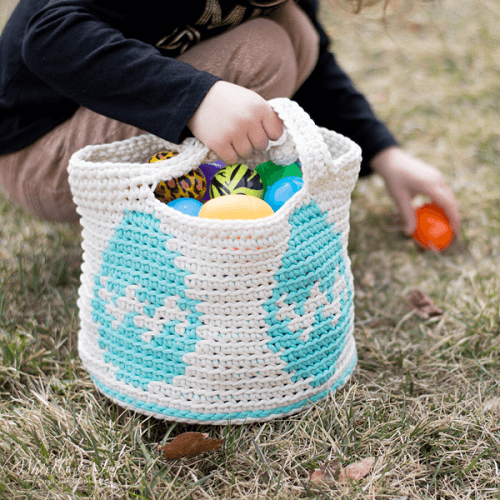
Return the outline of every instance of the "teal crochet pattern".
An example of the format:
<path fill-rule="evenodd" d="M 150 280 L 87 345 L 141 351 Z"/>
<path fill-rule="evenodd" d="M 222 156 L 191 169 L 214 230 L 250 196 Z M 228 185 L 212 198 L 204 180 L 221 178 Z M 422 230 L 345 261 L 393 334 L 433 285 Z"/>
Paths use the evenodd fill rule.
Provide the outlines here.
<path fill-rule="evenodd" d="M 172 236 L 160 231 L 160 221 L 152 215 L 129 211 L 125 216 L 103 253 L 101 269 L 95 277 L 92 319 L 99 325 L 99 346 L 104 352 L 104 361 L 114 366 L 116 379 L 147 391 L 149 382 L 161 380 L 170 384 L 175 376 L 183 374 L 186 365 L 181 358 L 185 353 L 194 351 L 198 337 L 195 329 L 201 325 L 196 307 L 197 301 L 186 298 L 185 272 L 175 266 L 174 259 L 181 254 L 167 250 L 166 243 Z M 166 298 L 170 298 L 176 303 L 172 319 L 157 318 L 164 323 L 161 330 L 147 342 L 141 338 L 149 329 L 137 325 L 134 320 L 142 311 L 151 318 L 164 306 Z M 117 306 L 120 298 L 133 294 L 137 300 L 136 309 L 126 313 L 117 325 L 117 318 L 109 313 L 109 307 Z"/>
<path fill-rule="evenodd" d="M 328 224 L 326 217 L 315 202 L 311 201 L 309 205 L 304 205 L 291 214 L 289 221 L 291 232 L 287 250 L 282 259 L 282 265 L 274 277 L 277 283 L 273 290 L 272 297 L 263 305 L 268 314 L 265 320 L 270 326 L 267 334 L 273 338 L 268 344 L 273 351 L 281 353 L 281 357 L 287 364 L 285 371 L 293 373 L 292 380 L 313 378 L 310 382 L 312 387 L 320 386 L 334 375 L 338 358 L 343 350 L 347 334 L 352 302 L 352 293 L 342 253 L 341 234 L 334 232 L 333 225 Z M 334 285 L 340 278 L 345 279 L 339 297 L 334 297 Z M 336 314 L 329 310 L 336 299 L 338 303 Z M 300 318 L 307 314 L 311 317 L 308 322 Z M 280 314 L 280 309 L 283 309 L 289 313 Z M 317 299 L 322 295 L 322 300 Z"/>
<path fill-rule="evenodd" d="M 344 368 L 341 376 L 336 378 L 337 360 L 344 350 L 349 324 L 352 294 L 342 254 L 340 232 L 336 234 L 317 204 L 312 201 L 295 210 L 289 218 L 290 236 L 280 267 L 273 277 L 275 285 L 269 298 L 262 306 L 266 313 L 265 320 L 269 326 L 262 336 L 270 350 L 279 354 L 285 373 L 290 373 L 292 383 L 302 379 L 312 388 L 319 389 L 299 401 L 269 410 L 241 411 L 208 413 L 165 407 L 152 402 L 141 401 L 94 378 L 97 387 L 111 398 L 149 413 L 191 421 L 265 419 L 275 414 L 293 412 L 312 402 L 323 398 L 343 383 L 355 367 L 356 357 Z M 113 366 L 115 380 L 148 393 L 152 381 L 172 384 L 175 377 L 185 374 L 184 354 L 195 351 L 197 342 L 201 340 L 195 330 L 203 324 L 196 306 L 203 301 L 187 299 L 185 278 L 190 274 L 175 265 L 175 258 L 182 254 L 167 249 L 167 242 L 175 236 L 161 232 L 159 218 L 144 213 L 128 212 L 118 226 L 102 255 L 102 264 L 94 279 L 92 306 L 92 318 L 98 326 L 99 338 L 98 345 L 102 349 L 104 362 Z M 138 319 L 145 316 L 157 321 L 161 325 L 152 336 L 150 326 L 142 325 Z M 133 304 L 133 309 L 123 312 L 120 301 L 126 298 L 127 305 Z M 340 284 L 340 294 L 334 295 L 335 283 Z M 166 300 L 170 307 L 165 310 Z"/>
<path fill-rule="evenodd" d="M 268 410 L 256 411 L 235 411 L 228 413 L 202 413 L 185 410 L 178 410 L 139 400 L 133 398 L 117 391 L 107 386 L 100 381 L 93 377 L 94 383 L 102 392 L 115 401 L 126 405 L 130 405 L 148 414 L 152 414 L 156 416 L 166 416 L 174 418 L 181 421 L 188 421 L 200 423 L 213 422 L 225 423 L 236 422 L 243 423 L 241 422 L 256 420 L 267 420 L 270 418 L 292 414 L 314 402 L 324 399 L 331 392 L 333 392 L 340 387 L 348 380 L 355 368 L 357 363 L 357 355 L 354 355 L 353 359 L 343 372 L 341 377 L 333 384 L 326 389 L 294 404 L 273 408 Z"/>
<path fill-rule="evenodd" d="M 304 180 L 303 188 L 272 215 L 252 220 L 218 220 L 187 216 L 160 202 L 153 193 L 158 183 L 182 177 L 196 166 L 214 161 L 215 153 L 193 137 L 176 145 L 149 133 L 121 141 L 84 147 L 70 158 L 68 169 L 71 192 L 81 218 L 83 260 L 78 302 L 80 325 L 77 347 L 82 364 L 101 393 L 123 407 L 153 417 L 187 423 L 224 425 L 266 421 L 294 414 L 334 392 L 348 381 L 357 363 L 354 318 L 354 290 L 348 250 L 350 200 L 361 166 L 361 148 L 343 135 L 315 125 L 308 114 L 293 100 L 281 98 L 268 101 L 283 122 L 285 132 L 264 151 L 254 151 L 244 162 L 254 170 L 265 161 L 284 166 L 299 160 Z M 176 151 L 175 157 L 151 164 L 143 161 L 162 149 Z"/>

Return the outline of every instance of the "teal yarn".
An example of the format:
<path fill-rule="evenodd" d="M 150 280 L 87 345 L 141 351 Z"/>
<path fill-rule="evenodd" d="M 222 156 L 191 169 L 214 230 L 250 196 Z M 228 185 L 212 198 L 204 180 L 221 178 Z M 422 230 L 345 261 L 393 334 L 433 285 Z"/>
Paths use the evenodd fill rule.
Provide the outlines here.
<path fill-rule="evenodd" d="M 286 98 L 269 101 L 282 120 L 287 133 L 267 150 L 247 159 L 252 168 L 263 160 L 286 164 L 298 157 L 302 165 L 304 185 L 291 202 L 267 218 L 256 221 L 212 221 L 187 216 L 158 201 L 151 187 L 166 178 L 180 178 L 195 165 L 208 162 L 211 152 L 193 137 L 176 146 L 150 134 L 108 144 L 88 146 L 72 155 L 68 169 L 71 191 L 81 218 L 83 261 L 78 303 L 80 322 L 78 349 L 83 367 L 88 371 L 97 389 L 122 407 L 158 418 L 197 424 L 238 424 L 269 420 L 294 414 L 344 385 L 356 366 L 352 275 L 346 247 L 348 235 L 350 198 L 360 168 L 361 149 L 342 135 L 316 126 L 300 106 Z M 154 165 L 142 163 L 149 153 L 166 149 L 178 151 L 176 158 Z"/>
<path fill-rule="evenodd" d="M 334 375 L 338 357 L 343 352 L 349 325 L 353 296 L 342 253 L 341 234 L 335 232 L 316 203 L 312 200 L 309 205 L 303 205 L 292 213 L 289 219 L 291 232 L 287 250 L 282 259 L 282 265 L 274 277 L 277 283 L 272 296 L 263 307 L 268 313 L 266 321 L 270 326 L 268 333 L 273 340 L 267 344 L 275 352 L 281 352 L 281 358 L 287 365 L 284 370 L 293 374 L 292 380 L 309 379 L 312 387 L 320 386 Z M 333 297 L 333 285 L 340 276 L 344 277 L 346 285 L 340 295 L 340 312 L 334 327 L 331 323 L 333 318 L 324 316 L 325 305 L 319 305 L 314 314 L 314 324 L 306 342 L 299 337 L 304 334 L 304 327 L 295 332 L 290 329 L 291 319 L 276 318 L 280 310 L 279 301 L 285 296 L 284 304 L 291 306 L 298 316 L 304 316 L 306 302 L 314 285 L 319 284 L 319 292 L 326 294 L 326 301 L 331 305 L 337 297 Z"/>
<path fill-rule="evenodd" d="M 166 242 L 174 236 L 161 232 L 159 219 L 152 215 L 128 211 L 116 229 L 107 247 L 102 253 L 102 264 L 94 279 L 91 317 L 98 326 L 99 339 L 98 344 L 102 350 L 104 362 L 112 366 L 115 380 L 148 393 L 151 381 L 173 384 L 175 377 L 185 374 L 186 364 L 183 360 L 185 353 L 195 352 L 197 342 L 201 340 L 195 331 L 202 323 L 196 307 L 203 300 L 192 300 L 187 297 L 186 277 L 190 274 L 175 266 L 175 258 L 182 254 L 168 250 Z M 294 412 L 312 401 L 318 400 L 342 384 L 354 368 L 356 360 L 328 387 L 328 381 L 333 378 L 337 370 L 337 361 L 344 349 L 349 328 L 352 299 L 350 284 L 342 254 L 341 235 L 335 232 L 316 203 L 312 201 L 294 211 L 289 218 L 290 236 L 287 250 L 282 257 L 281 265 L 274 277 L 275 286 L 269 299 L 262 306 L 266 314 L 268 348 L 279 355 L 284 364 L 283 371 L 290 374 L 292 383 L 303 380 L 312 388 L 323 388 L 316 393 L 291 405 L 265 410 L 208 413 L 171 408 L 138 399 L 110 387 L 102 380 L 94 379 L 97 387 L 114 400 L 134 407 L 140 411 L 185 421 L 261 420 Z M 297 318 L 306 315 L 311 292 L 314 286 L 330 306 L 337 300 L 340 305 L 340 313 L 334 317 L 325 311 L 326 304 L 316 304 L 308 339 L 304 339 L 304 327 L 291 329 L 291 318 L 279 319 L 280 303 L 292 308 Z M 168 297 L 176 297 L 176 306 L 185 318 L 165 321 L 160 330 L 147 341 L 141 338 L 149 329 L 136 325 L 136 318 L 141 314 L 153 318 Z M 136 299 L 136 310 L 120 311 L 120 300 L 127 296 L 129 301 L 131 292 Z M 335 282 L 342 276 L 346 282 L 337 298 L 333 293 Z M 183 333 L 179 334 L 175 328 L 182 323 Z M 116 318 L 113 307 L 119 311 Z"/>
<path fill-rule="evenodd" d="M 224 413 L 202 413 L 184 410 L 178 410 L 138 400 L 112 389 L 94 377 L 92 377 L 95 384 L 101 392 L 116 402 L 122 404 L 127 407 L 132 406 L 143 411 L 145 414 L 152 414 L 156 416 L 168 417 L 176 421 L 196 422 L 200 424 L 207 423 L 227 423 L 234 421 L 241 423 L 245 421 L 263 421 L 292 414 L 314 402 L 318 401 L 326 397 L 344 385 L 352 374 L 357 364 L 357 354 L 353 359 L 342 375 L 334 384 L 309 398 L 298 402 L 294 404 L 282 406 L 267 410 Z"/>
<path fill-rule="evenodd" d="M 292 413 L 324 397 L 346 381 L 356 364 L 355 351 L 348 367 L 339 374 L 337 363 L 345 348 L 351 320 L 352 292 L 342 252 L 341 237 L 327 221 L 326 215 L 314 201 L 297 209 L 289 216 L 290 237 L 278 271 L 274 275 L 274 287 L 270 296 L 262 305 L 267 325 L 267 347 L 281 358 L 283 372 L 290 374 L 292 383 L 303 381 L 311 388 L 309 395 L 294 403 L 263 410 L 238 411 L 235 403 L 235 411 L 214 413 L 158 405 L 147 398 L 143 400 L 123 388 L 127 386 L 149 393 L 153 381 L 173 386 L 176 377 L 185 375 L 187 365 L 183 358 L 186 353 L 194 353 L 200 339 L 195 330 L 203 324 L 196 306 L 204 301 L 188 299 L 186 280 L 190 273 L 175 266 L 175 258 L 181 256 L 180 252 L 168 250 L 167 242 L 175 236 L 161 232 L 159 219 L 152 215 L 135 212 L 127 212 L 102 253 L 102 264 L 94 279 L 91 319 L 98 325 L 98 344 L 102 351 L 103 361 L 114 368 L 108 374 L 121 384 L 122 389 L 112 388 L 106 381 L 93 376 L 96 387 L 114 400 L 142 412 L 182 421 L 210 422 L 254 420 L 264 420 Z M 136 324 L 138 316 L 154 318 L 160 307 L 175 296 L 175 309 L 182 318 L 164 320 L 160 331 L 151 335 L 149 328 Z M 309 301 L 314 288 L 323 297 L 319 302 L 313 297 L 315 309 L 306 339 L 304 325 L 292 328 L 290 318 L 280 316 L 280 307 L 292 308 L 295 317 L 311 316 Z M 335 284 L 342 276 L 345 284 L 335 297 Z M 324 309 L 336 302 L 339 312 L 334 315 Z M 247 373 L 234 374 L 234 380 L 242 379 L 245 388 Z M 120 301 L 127 297 L 128 311 L 122 310 Z M 215 374 L 214 383 L 217 388 L 219 374 Z M 222 367 L 225 362 L 223 356 L 219 359 Z M 258 367 L 262 361 L 257 359 L 254 364 Z M 131 309 L 131 293 L 135 299 Z M 149 333 L 149 341 L 142 340 Z M 199 407 L 200 397 L 195 397 Z"/>
<path fill-rule="evenodd" d="M 147 390 L 150 381 L 162 381 L 172 383 L 173 378 L 184 373 L 186 365 L 182 359 L 184 354 L 193 351 L 199 338 L 196 334 L 196 328 L 201 325 L 196 307 L 199 302 L 186 298 L 184 277 L 189 273 L 175 266 L 174 259 L 181 254 L 167 250 L 166 243 L 173 236 L 162 233 L 160 229 L 160 221 L 152 215 L 128 212 L 103 252 L 100 272 L 95 277 L 91 305 L 93 309 L 92 318 L 99 327 L 99 346 L 103 351 L 104 361 L 114 366 L 116 380 Z M 176 328 L 181 322 L 178 318 L 165 322 L 161 331 L 148 342 L 140 338 L 148 329 L 139 327 L 133 322 L 140 312 L 134 311 L 127 312 L 119 325 L 114 325 L 116 319 L 105 309 L 111 304 L 116 306 L 119 299 L 125 296 L 130 285 L 135 285 L 135 295 L 140 303 L 147 303 L 144 307 L 144 313 L 153 319 L 157 309 L 164 305 L 165 298 L 178 295 L 177 308 L 187 313 L 185 317 L 187 324 L 183 336 L 177 333 Z M 101 299 L 100 292 L 104 289 L 111 293 L 111 300 Z"/>

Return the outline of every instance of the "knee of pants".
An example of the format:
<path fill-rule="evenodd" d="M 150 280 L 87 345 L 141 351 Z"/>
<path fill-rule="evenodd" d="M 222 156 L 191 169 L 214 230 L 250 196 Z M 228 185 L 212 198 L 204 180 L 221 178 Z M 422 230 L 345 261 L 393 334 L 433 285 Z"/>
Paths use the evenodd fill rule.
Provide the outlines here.
<path fill-rule="evenodd" d="M 57 171 L 37 160 L 36 146 L 29 146 L 23 150 L 0 158 L 0 183 L 2 190 L 13 203 L 44 220 L 60 222 L 71 222 L 79 220 L 68 182 L 66 169 L 62 168 Z"/>
<path fill-rule="evenodd" d="M 297 57 L 291 40 L 284 28 L 272 20 L 261 18 L 248 23 L 253 23 L 252 29 L 248 29 L 240 40 L 232 57 L 229 71 L 236 83 L 257 92 L 266 99 L 271 99 L 277 97 L 290 97 L 294 94 L 298 73 Z"/>
<path fill-rule="evenodd" d="M 297 5 L 295 1 L 291 0 L 284 3 L 281 8 L 271 14 L 270 18 L 280 24 L 288 34 L 292 41 L 296 58 L 298 70 L 296 89 L 297 90 L 311 74 L 317 64 L 319 53 L 320 36 L 307 14 Z"/>
<path fill-rule="evenodd" d="M 178 59 L 191 65 L 200 70 L 208 72 L 217 76 L 224 80 L 252 90 L 256 92 L 266 99 L 278 97 L 289 97 L 293 95 L 297 77 L 297 60 L 291 40 L 288 34 L 278 23 L 266 18 L 258 18 L 246 22 L 218 36 L 205 40 L 178 57 Z"/>
<path fill-rule="evenodd" d="M 74 222 L 78 221 L 80 217 L 76 211 L 76 207 L 67 180 L 64 182 L 53 182 L 53 184 L 40 182 L 35 185 L 28 179 L 24 179 L 18 183 L 18 187 L 12 198 L 20 206 L 44 220 L 56 222 Z"/>

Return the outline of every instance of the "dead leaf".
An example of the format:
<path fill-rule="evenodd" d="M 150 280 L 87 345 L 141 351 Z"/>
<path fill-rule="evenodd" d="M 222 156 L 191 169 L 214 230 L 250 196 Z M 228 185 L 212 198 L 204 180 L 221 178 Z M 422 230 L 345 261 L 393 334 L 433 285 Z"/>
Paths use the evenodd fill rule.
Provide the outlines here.
<path fill-rule="evenodd" d="M 216 451 L 220 449 L 223 443 L 223 440 L 208 438 L 208 433 L 190 432 L 186 432 L 178 436 L 172 441 L 159 448 L 158 446 L 158 451 L 162 451 L 166 460 L 176 460 L 185 457 L 193 457 L 206 452 Z"/>
<path fill-rule="evenodd" d="M 340 469 L 338 481 L 340 483 L 346 483 L 350 480 L 355 480 L 357 481 L 362 479 L 368 474 L 372 467 L 375 461 L 375 457 L 368 457 L 363 460 L 359 462 L 348 465 L 345 469 L 343 468 Z"/>
<path fill-rule="evenodd" d="M 311 475 L 310 478 L 311 482 L 316 483 L 316 484 L 322 482 L 324 478 L 324 476 L 323 472 L 319 469 L 315 469 Z"/>
<path fill-rule="evenodd" d="M 435 306 L 430 298 L 424 294 L 420 289 L 414 289 L 406 296 L 411 308 L 415 311 L 415 313 L 419 316 L 424 319 L 428 319 L 431 317 L 439 316 L 443 314 L 443 311 Z"/>
<path fill-rule="evenodd" d="M 351 480 L 361 480 L 369 473 L 375 461 L 375 457 L 369 457 L 357 463 L 351 464 L 344 468 L 342 468 L 337 460 L 327 462 L 313 472 L 310 478 L 311 482 L 317 484 L 322 483 L 326 484 L 343 483 L 347 483 Z M 338 473 L 338 478 L 336 479 L 337 471 Z"/>
<path fill-rule="evenodd" d="M 317 469 L 312 473 L 310 478 L 311 482 L 316 484 L 323 483 L 328 484 L 332 484 L 336 482 L 335 476 L 340 468 L 339 461 L 335 460 L 333 461 L 327 462 Z"/>

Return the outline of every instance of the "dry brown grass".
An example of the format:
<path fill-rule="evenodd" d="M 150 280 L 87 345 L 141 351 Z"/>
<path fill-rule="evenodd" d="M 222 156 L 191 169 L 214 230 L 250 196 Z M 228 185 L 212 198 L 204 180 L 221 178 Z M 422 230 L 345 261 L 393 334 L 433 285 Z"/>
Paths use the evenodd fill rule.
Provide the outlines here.
<path fill-rule="evenodd" d="M 437 255 L 418 251 L 412 243 L 391 229 L 394 207 L 378 177 L 359 181 L 353 197 L 350 250 L 355 278 L 359 365 L 352 382 L 335 396 L 294 417 L 269 423 L 230 428 L 177 425 L 144 418 L 117 408 L 95 392 L 87 374 L 81 369 L 76 349 L 77 323 L 76 299 L 81 255 L 78 228 L 40 222 L 0 198 L 0 391 L 0 497 L 8 499 L 124 498 L 203 499 L 290 499 L 294 498 L 383 499 L 500 499 L 500 336 L 500 126 L 500 4 L 493 0 L 443 0 L 439 3 L 423 2 L 388 11 L 384 29 L 380 8 L 354 16 L 330 7 L 322 12 L 340 61 L 407 149 L 443 170 L 459 201 L 463 219 L 462 238 L 445 253 Z M 226 439 L 222 453 L 168 464 L 154 450 L 156 444 L 186 430 L 201 430 Z M 308 481 L 311 470 L 336 457 L 345 465 L 369 456 L 377 458 L 369 477 L 355 484 L 316 487 Z M 424 321 L 407 309 L 406 294 L 418 286 L 444 311 L 444 316 Z"/>

